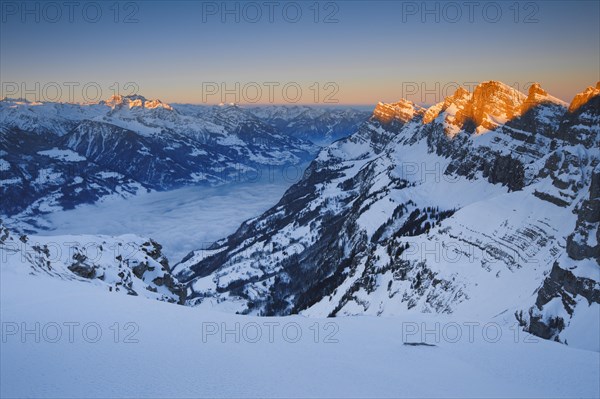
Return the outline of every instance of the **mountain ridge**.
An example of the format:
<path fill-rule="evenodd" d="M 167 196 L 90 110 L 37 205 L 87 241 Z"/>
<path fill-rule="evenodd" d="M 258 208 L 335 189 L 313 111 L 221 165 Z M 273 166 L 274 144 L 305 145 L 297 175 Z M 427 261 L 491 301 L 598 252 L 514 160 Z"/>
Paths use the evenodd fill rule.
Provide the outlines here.
<path fill-rule="evenodd" d="M 576 345 L 590 345 L 575 334 L 588 320 L 580 318 L 587 306 L 596 309 L 599 289 L 598 258 L 594 269 L 586 266 L 591 260 L 576 263 L 565 250 L 576 225 L 593 234 L 597 221 L 576 222 L 583 208 L 597 207 L 595 170 L 599 162 L 600 117 L 594 95 L 574 113 L 568 111 L 567 104 L 548 95 L 539 85 L 533 85 L 526 95 L 497 82 L 487 82 L 470 93 L 460 89 L 444 101 L 425 110 L 405 100 L 390 104 L 378 104 L 371 119 L 360 127 L 356 133 L 323 149 L 307 170 L 304 179 L 292 186 L 275 206 L 262 215 L 242 223 L 238 231 L 205 250 L 195 251 L 174 267 L 174 272 L 188 287 L 188 305 L 261 315 L 303 314 L 325 316 L 362 314 L 383 315 L 405 315 L 415 312 L 458 313 L 473 317 L 501 315 L 507 321 L 518 321 L 524 329 L 542 337 Z M 581 283 L 594 292 L 588 305 L 575 300 L 577 311 L 562 313 L 557 305 L 541 299 L 534 310 L 538 291 L 577 298 L 584 294 Z M 545 284 L 560 287 L 565 281 L 544 282 L 546 275 L 561 276 L 553 269 L 555 262 L 575 276 L 592 274 L 593 278 L 562 289 L 541 289 Z M 529 98 L 535 105 L 524 106 Z"/>
<path fill-rule="evenodd" d="M 114 95 L 107 100 L 85 105 L 4 100 L 0 104 L 0 193 L 5 201 L 0 212 L 8 222 L 8 218 L 36 225 L 36 216 L 53 210 L 70 209 L 80 204 L 93 203 L 110 196 L 124 197 L 148 190 L 162 191 L 189 185 L 203 185 L 212 186 L 244 181 L 268 168 L 284 168 L 290 165 L 300 165 L 310 160 L 320 147 L 290 128 L 271 124 L 267 114 L 276 110 L 263 109 L 261 115 L 254 115 L 254 109 L 235 107 L 172 106 L 157 99 L 147 99 L 141 95 L 123 96 Z M 319 110 L 314 114 L 296 115 L 281 120 L 283 124 L 294 122 L 313 127 L 317 135 L 325 128 L 336 130 L 333 135 L 323 136 L 326 142 L 337 138 L 336 134 L 348 134 L 363 117 L 358 112 L 348 124 L 336 111 Z M 317 118 L 332 114 L 332 118 L 322 122 Z M 98 177 L 110 175 L 115 178 L 105 179 Z"/>

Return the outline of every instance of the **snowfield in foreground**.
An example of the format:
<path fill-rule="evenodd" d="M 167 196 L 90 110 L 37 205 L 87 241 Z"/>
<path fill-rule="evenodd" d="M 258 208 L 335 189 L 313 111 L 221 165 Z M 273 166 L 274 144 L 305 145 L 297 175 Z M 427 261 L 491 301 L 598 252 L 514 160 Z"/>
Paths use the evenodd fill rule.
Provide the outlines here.
<path fill-rule="evenodd" d="M 600 354 L 536 338 L 511 325 L 500 316 L 493 320 L 453 320 L 441 315 L 411 315 L 411 319 L 379 317 L 340 317 L 333 319 L 306 318 L 298 316 L 265 318 L 218 313 L 125 295 L 115 295 L 85 283 L 57 280 L 43 275 L 31 276 L 22 270 L 4 269 L 1 275 L 2 340 L 0 354 L 1 397 L 357 397 L 599 397 Z M 404 344 L 426 342 L 435 346 Z"/>

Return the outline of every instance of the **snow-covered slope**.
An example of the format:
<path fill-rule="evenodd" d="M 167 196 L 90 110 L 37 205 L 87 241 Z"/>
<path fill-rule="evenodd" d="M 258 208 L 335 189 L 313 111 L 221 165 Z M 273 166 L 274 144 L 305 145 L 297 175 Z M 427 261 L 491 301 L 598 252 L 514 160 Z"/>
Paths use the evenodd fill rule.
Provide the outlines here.
<path fill-rule="evenodd" d="M 502 314 L 520 322 L 529 332 L 599 351 L 598 343 L 588 338 L 600 335 L 598 241 L 591 238 L 597 234 L 597 166 L 600 161 L 597 96 L 591 95 L 575 109 L 549 95 L 536 83 L 526 95 L 499 82 L 481 83 L 472 94 L 462 88 L 441 103 L 425 110 L 405 100 L 392 104 L 378 104 L 371 119 L 354 134 L 323 149 L 308 170 L 304 179 L 289 189 L 277 205 L 258 217 L 244 222 L 235 234 L 216 242 L 209 250 L 195 251 L 173 268 L 177 276 L 188 284 L 188 303 L 199 307 L 263 315 L 302 314 L 313 316 L 358 315 L 402 315 L 418 313 L 452 313 L 460 317 L 489 318 Z M 568 268 L 573 275 L 587 278 L 554 291 L 543 288 L 558 274 L 553 267 Z M 584 260 L 572 263 L 571 244 L 585 239 L 593 250 L 585 252 Z M 532 310 L 533 319 L 523 316 L 534 305 L 543 310 Z M 541 300 L 536 298 L 542 292 L 551 292 Z M 562 302 L 551 301 L 562 295 Z"/>
<path fill-rule="evenodd" d="M 118 292 L 170 302 L 183 303 L 185 296 L 185 291 L 182 285 L 171 276 L 168 260 L 161 253 L 162 247 L 153 240 L 131 235 L 126 235 L 117 237 L 81 235 L 59 236 L 37 236 L 17 234 L 0 224 L 0 246 L 2 279 L 13 274 L 24 276 L 32 275 L 49 277 L 59 280 L 71 281 L 75 283 L 90 283 L 97 287 L 107 291 Z M 29 291 L 28 284 L 18 287 L 25 291 Z M 41 294 L 34 291 L 35 295 Z"/>
<path fill-rule="evenodd" d="M 33 133 L 41 135 L 64 135 L 77 125 L 81 120 L 94 118 L 102 115 L 107 112 L 107 107 L 103 103 L 95 104 L 79 104 L 44 102 L 31 102 L 24 99 L 15 99 L 5 98 L 0 101 L 0 126 L 2 130 L 15 129 L 25 132 Z"/>
<path fill-rule="evenodd" d="M 91 289 L 90 285 L 51 279 L 45 276 L 32 277 L 10 270 L 2 270 L 0 297 L 3 332 L 0 348 L 0 397 L 116 398 L 147 397 L 299 398 L 316 397 L 360 398 L 443 397 L 478 398 L 540 397 L 549 398 L 594 398 L 600 395 L 598 353 L 576 349 L 540 339 L 503 325 L 480 323 L 437 315 L 422 315 L 405 319 L 367 317 L 324 319 L 297 316 L 266 318 L 219 313 Z M 414 345 L 423 342 L 436 346 Z"/>
<path fill-rule="evenodd" d="M 39 215 L 65 209 L 71 209 L 82 203 L 94 203 L 102 199 L 113 197 L 127 198 L 142 192 L 147 192 L 151 188 L 125 175 L 114 171 L 109 165 L 101 166 L 82 155 L 56 142 L 56 137 L 42 134 L 35 134 L 15 129 L 4 130 L 0 126 L 0 195 L 2 199 L 0 206 L 0 215 L 12 215 L 30 225 L 38 226 Z"/>

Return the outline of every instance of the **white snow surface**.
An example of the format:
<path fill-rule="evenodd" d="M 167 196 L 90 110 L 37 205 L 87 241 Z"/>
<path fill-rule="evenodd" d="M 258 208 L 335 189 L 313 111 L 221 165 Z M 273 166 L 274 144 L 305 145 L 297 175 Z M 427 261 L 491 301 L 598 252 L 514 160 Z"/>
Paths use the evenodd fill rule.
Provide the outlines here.
<path fill-rule="evenodd" d="M 110 294 L 83 283 L 54 280 L 44 275 L 32 276 L 13 270 L 2 270 L 0 291 L 3 328 L 0 356 L 0 396 L 5 397 L 54 397 L 69 398 L 108 397 L 381 397 L 545 397 L 599 397 L 600 354 L 538 339 L 497 321 L 487 327 L 484 321 L 445 319 L 440 315 L 415 315 L 410 318 L 366 317 L 345 317 L 333 319 L 304 318 L 300 316 L 265 318 L 218 313 L 135 297 Z M 35 323 L 40 323 L 39 343 L 35 334 L 8 333 L 15 326 L 36 330 Z M 220 336 L 221 329 L 236 330 L 236 322 L 240 331 L 238 344 L 235 334 Z M 407 346 L 402 342 L 426 342 L 437 346 Z M 426 328 L 441 331 L 438 338 L 434 334 L 422 335 Z M 74 323 L 72 339 L 64 323 Z M 477 322 L 470 335 L 466 322 Z M 207 333 L 212 327 L 220 329 L 213 335 Z M 320 333 L 315 343 L 314 331 L 317 326 Z M 295 344 L 296 331 L 303 334 Z M 56 340 L 57 325 L 62 335 Z M 274 323 L 272 333 L 266 323 Z M 455 342 L 458 330 L 463 336 Z M 257 341 L 256 330 L 262 334 Z"/>
<path fill-rule="evenodd" d="M 77 162 L 86 160 L 87 159 L 74 151 L 70 150 L 59 149 L 55 147 L 55 148 L 48 150 L 38 152 L 39 155 L 44 155 L 54 159 L 70 162 Z"/>

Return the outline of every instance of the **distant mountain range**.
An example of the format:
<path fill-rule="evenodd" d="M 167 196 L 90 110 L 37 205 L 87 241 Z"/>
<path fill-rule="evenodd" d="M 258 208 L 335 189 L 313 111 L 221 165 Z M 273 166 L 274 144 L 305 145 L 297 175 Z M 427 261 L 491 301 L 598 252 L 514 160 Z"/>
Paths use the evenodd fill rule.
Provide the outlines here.
<path fill-rule="evenodd" d="M 265 168 L 304 164 L 312 159 L 321 145 L 349 134 L 370 115 L 366 112 L 352 109 L 271 106 L 248 108 L 232 105 L 217 106 L 171 105 L 136 95 L 132 96 L 115 96 L 95 104 L 39 103 L 7 99 L 0 101 L 0 194 L 3 200 L 0 215 L 9 216 L 35 224 L 37 215 L 59 209 L 69 209 L 83 203 L 92 203 L 110 196 L 130 196 L 142 191 L 165 190 L 188 185 L 216 185 L 254 178 Z"/>
<path fill-rule="evenodd" d="M 562 102 L 535 84 L 525 94 L 497 81 L 480 83 L 471 93 L 462 88 L 438 104 L 425 109 L 405 100 L 390 104 L 378 103 L 371 118 L 352 135 L 322 149 L 301 181 L 291 187 L 276 205 L 263 214 L 242 224 L 234 234 L 187 256 L 172 272 L 188 286 L 187 305 L 260 315 L 302 314 L 312 316 L 367 315 L 407 315 L 413 312 L 453 313 L 467 318 L 496 317 L 519 324 L 526 330 L 541 337 L 597 350 L 600 327 L 600 83 L 577 95 L 570 105 Z"/>

